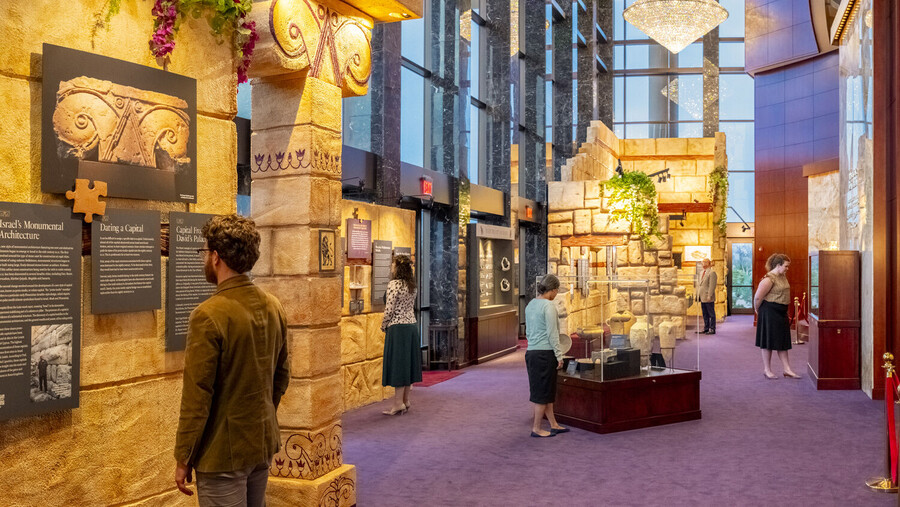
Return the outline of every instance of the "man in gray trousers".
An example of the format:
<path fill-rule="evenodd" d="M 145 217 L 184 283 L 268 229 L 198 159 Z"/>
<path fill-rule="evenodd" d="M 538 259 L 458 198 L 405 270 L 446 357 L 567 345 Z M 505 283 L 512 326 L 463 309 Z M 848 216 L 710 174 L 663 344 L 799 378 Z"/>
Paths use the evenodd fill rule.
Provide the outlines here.
<path fill-rule="evenodd" d="M 715 334 L 716 324 L 715 304 L 716 298 L 717 274 L 711 267 L 711 261 L 708 259 L 703 259 L 702 264 L 702 271 L 699 275 L 699 279 L 696 290 L 697 297 L 701 304 L 702 313 L 704 321 L 704 329 L 699 334 L 707 334 L 711 335 Z"/>

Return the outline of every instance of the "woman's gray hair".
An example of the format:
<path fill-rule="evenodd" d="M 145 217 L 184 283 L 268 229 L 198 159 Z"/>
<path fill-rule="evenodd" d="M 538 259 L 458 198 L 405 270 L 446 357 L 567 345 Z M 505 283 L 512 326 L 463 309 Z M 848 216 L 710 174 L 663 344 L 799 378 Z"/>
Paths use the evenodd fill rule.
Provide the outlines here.
<path fill-rule="evenodd" d="M 553 290 L 559 289 L 560 285 L 560 282 L 557 276 L 553 274 L 546 274 L 537 285 L 537 291 L 538 295 L 542 295 Z"/>

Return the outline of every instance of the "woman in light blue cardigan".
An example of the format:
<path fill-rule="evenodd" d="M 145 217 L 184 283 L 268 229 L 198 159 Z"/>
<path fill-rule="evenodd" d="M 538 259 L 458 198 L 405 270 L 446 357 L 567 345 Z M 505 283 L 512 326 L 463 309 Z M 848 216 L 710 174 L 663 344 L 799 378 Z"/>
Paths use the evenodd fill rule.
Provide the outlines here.
<path fill-rule="evenodd" d="M 560 283 L 556 275 L 548 274 L 537 285 L 538 296 L 529 303 L 525 309 L 526 333 L 528 344 L 525 357 L 530 389 L 530 400 L 534 405 L 534 417 L 531 437 L 551 437 L 570 430 L 559 425 L 555 418 L 553 407 L 556 394 L 557 371 L 562 365 L 562 353 L 559 342 L 559 329 L 558 312 L 553 302 L 559 291 Z M 550 431 L 541 430 L 542 419 L 546 416 L 550 424 Z"/>

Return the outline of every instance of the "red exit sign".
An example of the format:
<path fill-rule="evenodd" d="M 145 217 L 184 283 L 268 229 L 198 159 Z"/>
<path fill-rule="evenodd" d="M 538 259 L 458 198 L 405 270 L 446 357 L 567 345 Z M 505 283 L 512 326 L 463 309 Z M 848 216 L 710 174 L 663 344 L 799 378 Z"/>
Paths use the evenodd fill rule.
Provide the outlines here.
<path fill-rule="evenodd" d="M 433 182 L 432 178 L 426 176 L 420 177 L 420 186 L 421 194 L 428 196 L 433 196 Z"/>

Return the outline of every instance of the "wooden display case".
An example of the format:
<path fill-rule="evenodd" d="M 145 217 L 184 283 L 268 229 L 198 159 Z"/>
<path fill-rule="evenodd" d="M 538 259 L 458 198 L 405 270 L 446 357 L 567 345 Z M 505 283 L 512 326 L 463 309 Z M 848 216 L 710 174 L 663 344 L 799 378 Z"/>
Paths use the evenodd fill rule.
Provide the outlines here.
<path fill-rule="evenodd" d="M 557 396 L 554 406 L 555 416 L 560 423 L 602 434 L 701 419 L 700 400 L 700 388 L 701 372 L 672 369 L 657 370 L 642 370 L 641 375 L 619 379 L 602 381 L 598 378 L 576 374 L 558 373 Z"/>
<path fill-rule="evenodd" d="M 809 358 L 808 367 L 809 377 L 818 390 L 851 390 L 860 388 L 860 284 L 859 280 L 860 266 L 859 251 L 820 251 L 809 257 Z"/>

